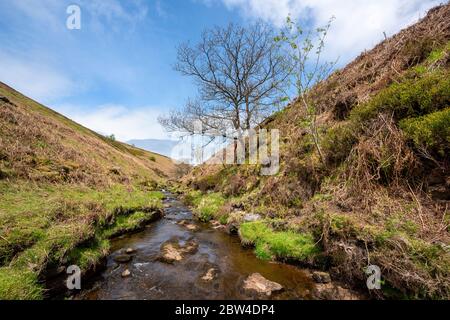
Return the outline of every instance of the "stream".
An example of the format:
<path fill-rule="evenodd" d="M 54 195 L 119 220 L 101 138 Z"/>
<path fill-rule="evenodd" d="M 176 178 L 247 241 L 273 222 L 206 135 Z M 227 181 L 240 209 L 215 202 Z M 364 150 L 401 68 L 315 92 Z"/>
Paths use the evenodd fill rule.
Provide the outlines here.
<path fill-rule="evenodd" d="M 241 246 L 239 238 L 213 228 L 194 219 L 191 211 L 170 193 L 165 193 L 164 207 L 165 215 L 161 220 L 149 225 L 143 232 L 122 237 L 112 242 L 112 253 L 108 258 L 106 268 L 89 290 L 82 293 L 78 298 L 90 300 L 170 300 L 251 299 L 255 297 L 243 290 L 243 281 L 253 273 L 259 273 L 268 280 L 281 284 L 284 288 L 283 292 L 272 295 L 271 299 L 310 299 L 314 284 L 306 272 L 296 266 L 258 260 L 251 249 L 246 249 Z M 196 243 L 196 250 L 183 256 L 182 260 L 169 263 L 160 259 L 162 246 L 169 241 L 176 241 L 182 245 L 186 243 Z M 135 250 L 132 260 L 126 263 L 119 264 L 114 259 L 128 248 Z M 205 277 L 212 268 L 215 276 L 206 281 Z M 128 269 L 131 274 L 126 278 L 121 274 Z M 192 227 L 187 229 L 186 224 Z"/>

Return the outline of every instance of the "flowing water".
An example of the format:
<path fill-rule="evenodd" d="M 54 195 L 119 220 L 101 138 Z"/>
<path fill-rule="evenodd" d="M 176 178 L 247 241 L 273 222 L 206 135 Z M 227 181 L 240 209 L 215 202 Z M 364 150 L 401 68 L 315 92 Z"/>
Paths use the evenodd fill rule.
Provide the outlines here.
<path fill-rule="evenodd" d="M 106 269 L 90 290 L 81 295 L 81 299 L 133 299 L 146 300 L 169 299 L 191 299 L 195 300 L 212 299 L 251 299 L 252 297 L 242 289 L 244 280 L 250 275 L 257 272 L 269 280 L 274 281 L 282 285 L 285 290 L 281 293 L 272 296 L 273 299 L 309 299 L 314 285 L 304 271 L 294 266 L 263 261 L 256 258 L 252 250 L 242 248 L 238 238 L 230 236 L 224 232 L 213 228 L 209 225 L 195 221 L 190 210 L 186 207 L 171 194 L 167 193 L 165 203 L 165 217 L 147 227 L 145 231 L 115 240 L 112 245 L 112 253 L 108 260 Z M 170 264 L 160 261 L 161 246 L 168 241 L 174 241 L 174 239 L 182 244 L 194 241 L 198 244 L 198 250 L 192 254 L 185 255 L 183 260 Z M 113 258 L 127 248 L 132 248 L 136 250 L 131 261 L 126 264 L 117 264 Z M 212 267 L 217 271 L 214 279 L 209 281 L 202 279 Z M 184 220 L 197 226 L 198 230 L 193 231 L 178 223 Z M 131 276 L 123 279 L 122 272 L 127 269 L 131 272 Z"/>

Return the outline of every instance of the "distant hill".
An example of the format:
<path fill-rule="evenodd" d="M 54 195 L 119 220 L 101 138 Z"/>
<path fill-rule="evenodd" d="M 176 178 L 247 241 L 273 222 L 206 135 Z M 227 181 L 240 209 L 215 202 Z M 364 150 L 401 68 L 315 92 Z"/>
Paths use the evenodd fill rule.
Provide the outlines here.
<path fill-rule="evenodd" d="M 129 144 L 145 150 L 153 152 L 170 157 L 172 152 L 173 147 L 177 146 L 178 141 L 169 140 L 147 139 L 134 139 L 136 140 L 131 140 L 127 142 Z"/>
<path fill-rule="evenodd" d="M 98 184 L 109 180 L 116 181 L 121 181 L 125 178 L 160 178 L 162 173 L 167 176 L 174 168 L 172 161 L 165 157 L 110 139 L 80 125 L 52 110 L 26 97 L 4 84 L 0 82 L 0 126 L 1 130 L 0 149 L 0 172 L 12 178 L 19 178 L 40 181 L 63 182 L 78 182 Z"/>

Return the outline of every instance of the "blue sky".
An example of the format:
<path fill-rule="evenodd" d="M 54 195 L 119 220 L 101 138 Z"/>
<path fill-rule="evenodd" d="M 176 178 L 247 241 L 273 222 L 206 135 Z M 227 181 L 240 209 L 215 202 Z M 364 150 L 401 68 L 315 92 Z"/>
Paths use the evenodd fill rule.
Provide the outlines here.
<path fill-rule="evenodd" d="M 106 134 L 114 134 L 121 140 L 153 138 L 161 139 L 168 137 L 157 122 L 158 115 L 182 105 L 189 96 L 196 96 L 195 88 L 189 79 L 181 77 L 171 68 L 176 59 L 176 46 L 183 41 L 196 41 L 203 29 L 217 25 L 225 25 L 230 22 L 249 23 L 256 19 L 263 19 L 277 26 L 281 25 L 288 13 L 307 22 L 312 26 L 321 25 L 333 15 L 337 17 L 331 32 L 327 54 L 328 59 L 340 58 L 340 65 L 344 65 L 364 49 L 369 49 L 383 38 L 383 32 L 391 35 L 423 16 L 427 10 L 441 1 L 431 0 L 192 0 L 0 0 L 0 80 L 44 104 L 97 131 Z M 82 30 L 67 30 L 66 25 L 66 8 L 73 3 L 81 7 Z"/>

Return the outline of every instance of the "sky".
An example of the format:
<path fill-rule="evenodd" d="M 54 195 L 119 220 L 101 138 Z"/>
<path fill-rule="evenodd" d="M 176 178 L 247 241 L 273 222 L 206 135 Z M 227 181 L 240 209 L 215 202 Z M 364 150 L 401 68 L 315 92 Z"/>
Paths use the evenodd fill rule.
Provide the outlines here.
<path fill-rule="evenodd" d="M 364 50 L 371 48 L 384 38 L 383 32 L 390 36 L 424 16 L 427 10 L 438 4 L 443 0 L 189 0 L 0 0 L 0 80 L 28 96 L 86 126 L 103 134 L 113 134 L 121 141 L 136 139 L 165 139 L 169 136 L 158 123 L 156 118 L 172 109 L 181 107 L 189 97 L 196 97 L 196 89 L 191 80 L 178 74 L 172 67 L 176 60 L 176 47 L 183 42 L 196 43 L 203 30 L 217 25 L 224 26 L 232 22 L 246 25 L 260 19 L 272 24 L 277 28 L 282 26 L 289 13 L 308 27 L 322 26 L 334 15 L 336 19 L 332 26 L 327 44 L 326 59 L 333 60 L 339 58 L 338 66 L 343 66 Z M 68 6 L 76 4 L 81 10 L 81 30 L 71 30 L 67 28 Z"/>

